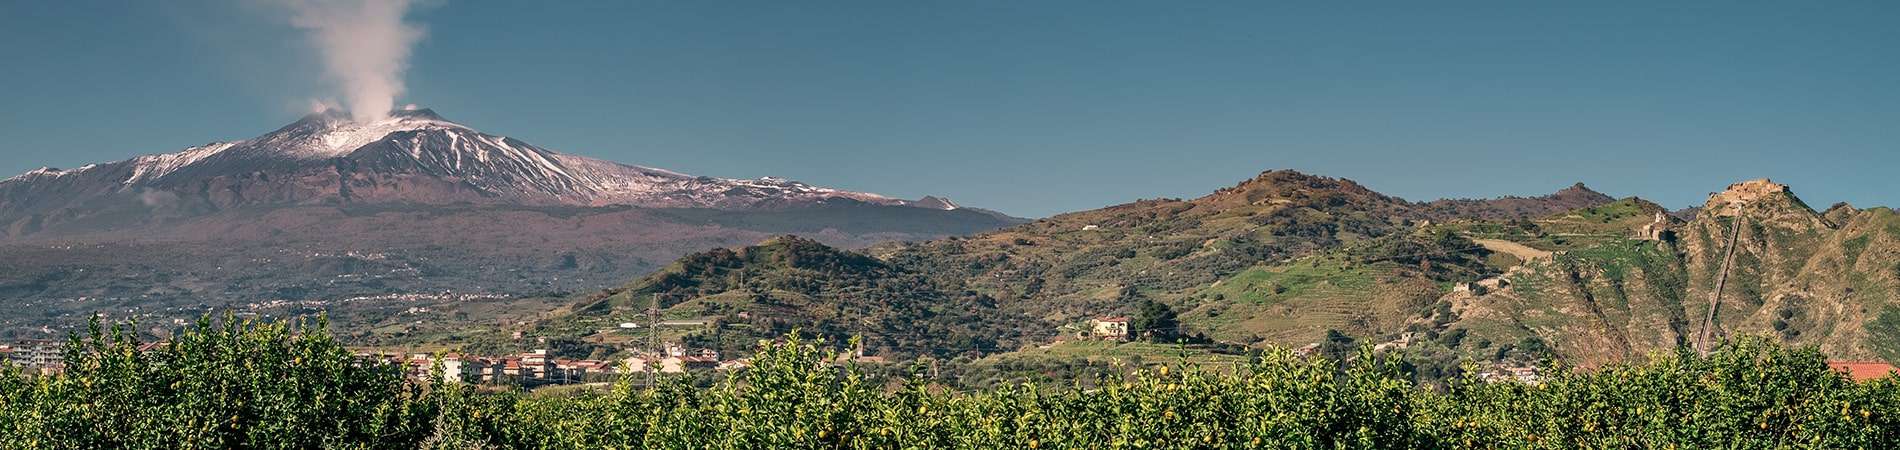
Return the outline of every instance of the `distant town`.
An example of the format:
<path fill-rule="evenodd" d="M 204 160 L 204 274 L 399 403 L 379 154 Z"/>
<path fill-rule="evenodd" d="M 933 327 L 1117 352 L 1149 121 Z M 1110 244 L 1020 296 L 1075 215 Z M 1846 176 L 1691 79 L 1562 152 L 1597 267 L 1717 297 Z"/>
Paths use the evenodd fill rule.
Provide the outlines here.
<path fill-rule="evenodd" d="M 517 386 L 529 389 L 546 386 L 612 382 L 624 375 L 649 373 L 656 374 L 683 374 L 691 372 L 727 372 L 750 367 L 748 358 L 723 358 L 720 352 L 710 349 L 694 349 L 668 341 L 659 352 L 644 351 L 616 360 L 575 359 L 554 357 L 547 349 L 537 349 L 516 354 L 494 355 L 407 353 L 361 350 L 353 355 L 360 361 L 379 361 L 402 366 L 410 379 L 420 382 L 441 382 L 501 386 Z M 24 340 L 0 344 L 0 360 L 30 374 L 47 375 L 62 373 L 65 342 L 50 340 Z M 1865 381 L 1888 377 L 1898 369 L 1889 363 L 1866 361 L 1828 361 L 1829 367 L 1857 381 Z M 1475 377 L 1482 382 L 1516 382 L 1535 385 L 1542 381 L 1539 367 L 1497 365 L 1478 372 Z M 1108 340 L 1121 340 L 1127 337 L 1127 317 L 1105 317 L 1090 321 L 1091 329 L 1081 337 Z M 1302 357 L 1320 357 L 1318 343 L 1295 348 L 1294 353 Z M 881 357 L 850 353 L 841 357 L 865 363 L 888 362 Z M 168 344 L 162 341 L 142 344 L 139 351 L 152 351 Z"/>

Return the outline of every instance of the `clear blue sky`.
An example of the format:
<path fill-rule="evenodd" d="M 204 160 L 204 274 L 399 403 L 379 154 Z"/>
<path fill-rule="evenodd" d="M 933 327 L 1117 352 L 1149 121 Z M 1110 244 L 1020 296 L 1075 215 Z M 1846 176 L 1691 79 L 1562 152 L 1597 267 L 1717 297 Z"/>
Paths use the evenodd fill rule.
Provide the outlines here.
<path fill-rule="evenodd" d="M 512 2 L 448 0 L 411 14 L 429 33 L 416 49 L 402 102 L 423 104 L 456 121 L 567 152 L 715 177 L 782 176 L 818 184 L 911 197 L 932 194 L 1028 217 L 1098 207 L 1140 198 L 1197 196 L 1274 167 L 1350 178 L 1407 199 L 1543 194 L 1579 180 L 1615 196 L 1637 195 L 1681 208 L 1734 181 L 1767 176 L 1792 185 L 1810 204 L 1900 205 L 1900 1 L 1575 2 L 1558 8 L 1547 2 L 1024 2 Z M 242 0 L 199 2 L 0 1 L 0 171 L 9 175 L 44 165 L 68 167 L 255 135 L 294 120 L 321 90 L 315 56 L 283 21 Z"/>

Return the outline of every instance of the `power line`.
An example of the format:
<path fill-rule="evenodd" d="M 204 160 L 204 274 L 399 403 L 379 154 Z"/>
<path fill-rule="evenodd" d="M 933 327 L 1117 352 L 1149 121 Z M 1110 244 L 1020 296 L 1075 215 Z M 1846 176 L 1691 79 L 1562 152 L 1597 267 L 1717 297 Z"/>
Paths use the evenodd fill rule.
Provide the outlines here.
<path fill-rule="evenodd" d="M 1696 344 L 1697 350 L 1705 354 L 1708 350 L 1707 343 L 1711 334 L 1722 293 L 1724 289 L 1727 276 L 1732 266 L 1735 248 L 1740 235 L 1742 224 L 1745 219 L 1741 214 L 1737 214 L 1728 238 L 1722 266 L 1714 291 L 1711 295 L 1710 303 Z"/>
<path fill-rule="evenodd" d="M 649 328 L 649 348 L 655 356 L 660 355 L 663 350 L 659 347 L 658 338 L 658 327 L 657 320 L 660 313 L 660 294 L 656 293 L 651 295 L 652 301 L 652 307 L 648 310 Z M 654 386 L 655 370 L 647 370 L 647 386 Z"/>

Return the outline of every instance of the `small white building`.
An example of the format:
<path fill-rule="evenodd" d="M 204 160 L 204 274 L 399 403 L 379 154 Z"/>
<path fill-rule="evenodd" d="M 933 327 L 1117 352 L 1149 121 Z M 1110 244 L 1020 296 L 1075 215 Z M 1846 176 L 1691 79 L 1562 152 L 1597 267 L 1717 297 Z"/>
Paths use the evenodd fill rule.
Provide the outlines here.
<path fill-rule="evenodd" d="M 442 381 L 446 383 L 460 383 L 464 381 L 465 374 L 464 373 L 465 366 L 461 358 L 455 355 L 448 355 L 440 359 L 443 368 L 442 375 Z"/>
<path fill-rule="evenodd" d="M 1091 334 L 1095 337 L 1103 339 L 1124 339 L 1128 337 L 1129 333 L 1129 326 L 1130 318 L 1123 316 L 1116 317 L 1105 317 L 1093 319 L 1090 322 Z"/>
<path fill-rule="evenodd" d="M 624 370 L 628 373 L 640 373 L 650 370 L 650 362 L 647 356 L 632 356 L 624 360 Z"/>

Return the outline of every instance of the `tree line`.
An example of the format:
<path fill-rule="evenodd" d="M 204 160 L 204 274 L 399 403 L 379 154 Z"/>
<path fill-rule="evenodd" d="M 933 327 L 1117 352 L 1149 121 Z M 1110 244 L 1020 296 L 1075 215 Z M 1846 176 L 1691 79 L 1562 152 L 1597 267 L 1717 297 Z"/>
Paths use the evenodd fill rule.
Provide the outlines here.
<path fill-rule="evenodd" d="M 1852 381 L 1829 369 L 1817 349 L 1785 347 L 1762 338 L 1732 340 L 1706 356 L 1686 350 L 1592 370 L 1551 370 L 1536 384 L 1458 380 L 1431 390 L 1414 384 L 1398 361 L 1366 350 L 1344 359 L 1302 357 L 1271 349 L 1239 371 L 1158 365 L 1090 383 L 1089 389 L 1030 384 L 961 393 L 910 378 L 873 376 L 837 359 L 832 346 L 793 337 L 762 346 L 749 368 L 704 388 L 676 379 L 645 388 L 626 378 L 605 391 L 564 394 L 483 391 L 463 384 L 408 381 L 400 367 L 356 357 L 318 324 L 202 320 L 162 347 L 147 351 L 123 328 L 97 326 L 70 341 L 64 374 L 31 377 L 11 368 L 0 372 L 0 448 L 999 448 L 1064 449 L 1099 448 L 1900 448 L 1900 380 Z"/>

